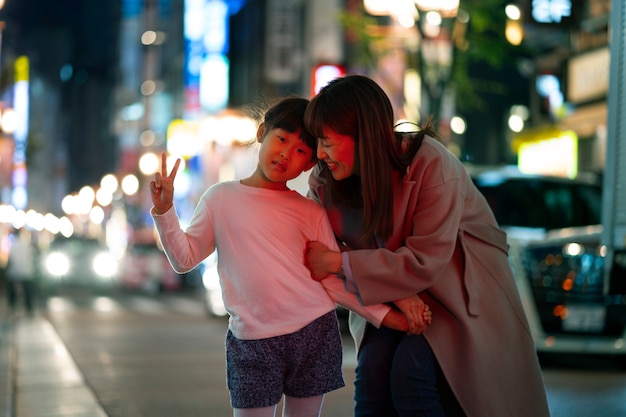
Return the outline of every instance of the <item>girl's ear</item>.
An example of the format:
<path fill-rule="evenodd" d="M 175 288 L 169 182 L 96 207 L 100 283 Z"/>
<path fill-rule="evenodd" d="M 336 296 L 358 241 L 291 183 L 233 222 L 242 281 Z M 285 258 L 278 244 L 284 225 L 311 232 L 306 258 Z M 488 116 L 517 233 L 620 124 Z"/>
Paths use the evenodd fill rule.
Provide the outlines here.
<path fill-rule="evenodd" d="M 265 132 L 264 123 L 261 123 L 258 127 L 256 136 L 257 140 L 257 142 L 262 143 Z"/>

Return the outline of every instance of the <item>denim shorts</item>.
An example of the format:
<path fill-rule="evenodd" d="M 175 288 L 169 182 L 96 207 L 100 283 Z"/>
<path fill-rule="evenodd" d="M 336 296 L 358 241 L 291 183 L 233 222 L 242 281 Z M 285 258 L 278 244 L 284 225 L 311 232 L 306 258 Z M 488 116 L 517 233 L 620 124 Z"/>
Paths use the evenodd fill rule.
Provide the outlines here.
<path fill-rule="evenodd" d="M 342 371 L 342 341 L 336 314 L 334 310 L 315 320 L 295 333 L 259 340 L 248 340 L 236 339 L 229 329 L 226 336 L 226 369 L 227 383 L 233 408 L 257 408 L 273 406 L 281 400 L 283 394 L 291 397 L 302 398 L 317 396 L 345 386 Z"/>

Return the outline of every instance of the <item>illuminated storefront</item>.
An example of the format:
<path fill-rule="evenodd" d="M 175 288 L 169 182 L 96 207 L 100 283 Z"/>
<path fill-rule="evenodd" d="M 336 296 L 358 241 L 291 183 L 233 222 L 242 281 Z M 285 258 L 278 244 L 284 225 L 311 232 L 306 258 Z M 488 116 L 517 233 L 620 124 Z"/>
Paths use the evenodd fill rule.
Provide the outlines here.
<path fill-rule="evenodd" d="M 576 177 L 578 170 L 578 137 L 574 131 L 562 131 L 555 128 L 548 128 L 517 136 L 513 142 L 513 147 L 518 156 L 518 166 L 521 172 L 532 174 L 546 174 L 572 178 Z"/>

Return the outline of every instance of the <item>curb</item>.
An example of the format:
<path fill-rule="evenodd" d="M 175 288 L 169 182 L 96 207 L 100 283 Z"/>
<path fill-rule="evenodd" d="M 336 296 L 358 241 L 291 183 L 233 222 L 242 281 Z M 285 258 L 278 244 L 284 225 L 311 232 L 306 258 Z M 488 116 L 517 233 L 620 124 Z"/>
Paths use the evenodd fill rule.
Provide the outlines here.
<path fill-rule="evenodd" d="M 14 401 L 15 389 L 15 359 L 16 353 L 13 335 L 13 326 L 9 319 L 4 319 L 0 324 L 0 374 L 2 377 L 2 381 L 0 381 L 0 391 L 5 393 L 0 400 L 0 406 L 4 417 L 15 417 Z"/>

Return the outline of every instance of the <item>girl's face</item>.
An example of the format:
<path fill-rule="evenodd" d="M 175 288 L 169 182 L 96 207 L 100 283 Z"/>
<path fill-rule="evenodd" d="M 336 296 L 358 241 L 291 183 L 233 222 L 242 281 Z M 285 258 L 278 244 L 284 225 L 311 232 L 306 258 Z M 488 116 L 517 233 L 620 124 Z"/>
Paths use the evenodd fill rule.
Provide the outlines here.
<path fill-rule="evenodd" d="M 335 180 L 342 180 L 347 178 L 354 174 L 355 162 L 355 140 L 352 136 L 340 134 L 328 129 L 324 131 L 324 138 L 318 138 L 317 154 L 317 158 L 326 164 L 332 175 Z"/>
<path fill-rule="evenodd" d="M 286 182 L 299 176 L 302 172 L 312 168 L 315 163 L 313 159 L 313 150 L 306 145 L 300 138 L 300 130 L 292 133 L 282 129 L 272 129 L 266 132 L 262 125 L 257 132 L 257 139 L 261 144 L 259 152 L 259 163 L 255 175 L 256 179 L 263 188 L 280 189 L 280 190 L 287 189 Z"/>

